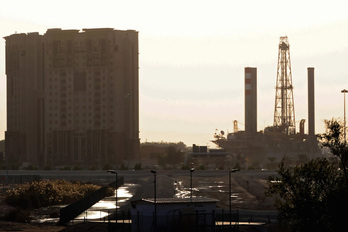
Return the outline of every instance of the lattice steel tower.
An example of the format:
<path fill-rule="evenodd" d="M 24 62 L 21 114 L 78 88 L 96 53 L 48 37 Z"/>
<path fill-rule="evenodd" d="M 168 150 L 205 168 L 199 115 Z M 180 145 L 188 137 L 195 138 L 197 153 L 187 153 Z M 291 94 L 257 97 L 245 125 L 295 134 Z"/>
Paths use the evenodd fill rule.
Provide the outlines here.
<path fill-rule="evenodd" d="M 280 127 L 284 134 L 296 134 L 295 119 L 295 115 L 293 93 L 292 76 L 291 72 L 290 51 L 289 44 L 287 36 L 283 37 L 280 37 L 278 56 L 277 76 L 276 89 L 275 101 L 274 120 L 274 126 Z"/>

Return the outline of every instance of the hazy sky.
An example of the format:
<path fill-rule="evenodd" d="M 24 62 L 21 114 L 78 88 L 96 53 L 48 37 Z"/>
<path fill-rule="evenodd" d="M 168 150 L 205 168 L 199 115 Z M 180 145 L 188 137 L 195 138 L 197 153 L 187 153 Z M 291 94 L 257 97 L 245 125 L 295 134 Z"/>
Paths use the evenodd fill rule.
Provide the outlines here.
<path fill-rule="evenodd" d="M 2 37 L 16 33 L 39 32 L 43 34 L 49 28 L 75 29 L 105 27 L 109 27 L 122 30 L 131 29 L 139 31 L 140 91 L 140 133 L 141 141 L 182 141 L 189 145 L 193 143 L 205 145 L 211 140 L 216 129 L 233 132 L 233 120 L 238 120 L 240 129 L 244 129 L 244 67 L 258 67 L 258 130 L 273 124 L 276 74 L 279 36 L 289 36 L 294 92 L 295 116 L 298 122 L 303 118 L 307 120 L 307 67 L 315 67 L 316 133 L 324 132 L 323 120 L 335 117 L 343 118 L 343 95 L 340 90 L 348 87 L 348 26 L 347 1 L 296 1 L 258 1 L 202 1 L 183 0 L 169 1 L 151 1 L 147 0 L 131 1 L 95 1 L 65 0 L 57 1 L 16 0 L 0 4 L 0 33 Z M 2 38 L 0 45 L 0 139 L 3 139 L 6 128 L 6 101 L 5 42 Z M 308 125 L 306 120 L 306 133 Z"/>

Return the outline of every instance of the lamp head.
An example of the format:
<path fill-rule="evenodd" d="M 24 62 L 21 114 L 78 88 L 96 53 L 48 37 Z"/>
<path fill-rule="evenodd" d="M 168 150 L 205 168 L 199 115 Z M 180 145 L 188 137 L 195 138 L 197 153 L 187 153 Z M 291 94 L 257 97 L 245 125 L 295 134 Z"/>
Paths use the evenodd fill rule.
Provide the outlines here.
<path fill-rule="evenodd" d="M 241 170 L 238 169 L 233 169 L 229 172 L 233 173 Z"/>
<path fill-rule="evenodd" d="M 193 168 L 191 168 L 190 171 L 191 172 L 195 171 L 195 169 Z"/>
<path fill-rule="evenodd" d="M 156 170 L 151 170 L 151 173 L 156 174 Z"/>

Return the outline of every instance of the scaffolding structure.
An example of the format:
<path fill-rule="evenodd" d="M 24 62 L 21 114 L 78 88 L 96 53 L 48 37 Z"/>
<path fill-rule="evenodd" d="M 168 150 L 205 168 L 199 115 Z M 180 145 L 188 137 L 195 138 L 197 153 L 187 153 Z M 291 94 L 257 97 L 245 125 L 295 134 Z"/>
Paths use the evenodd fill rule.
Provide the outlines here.
<path fill-rule="evenodd" d="M 284 134 L 290 135 L 296 133 L 294 104 L 293 93 L 292 76 L 291 71 L 290 52 L 290 48 L 287 35 L 283 37 L 280 37 L 279 47 L 278 54 L 277 79 L 276 84 L 275 107 L 274 114 L 274 126 L 280 128 Z"/>

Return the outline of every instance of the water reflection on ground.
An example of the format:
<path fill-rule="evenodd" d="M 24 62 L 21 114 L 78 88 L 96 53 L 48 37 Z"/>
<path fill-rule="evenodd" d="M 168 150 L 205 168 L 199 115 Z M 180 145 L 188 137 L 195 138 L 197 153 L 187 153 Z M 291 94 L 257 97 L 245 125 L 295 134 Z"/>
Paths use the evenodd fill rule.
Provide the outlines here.
<path fill-rule="evenodd" d="M 115 208 L 116 204 L 115 202 L 116 198 L 116 190 L 113 196 L 107 197 L 101 200 L 75 218 L 75 220 L 93 220 L 98 219 L 102 220 L 109 215 L 115 212 Z M 126 183 L 117 190 L 117 208 L 119 209 L 122 205 L 126 204 L 129 199 L 134 195 L 137 185 L 130 183 Z M 37 223 L 57 223 L 59 220 L 59 218 L 50 218 L 49 215 L 42 215 L 39 217 L 37 217 L 31 221 Z M 62 205 L 60 206 L 54 206 L 58 210 L 65 207 L 67 205 Z"/>
<path fill-rule="evenodd" d="M 101 200 L 95 204 L 90 208 L 75 218 L 76 220 L 93 219 L 101 219 L 101 220 L 105 217 L 115 212 L 116 200 L 116 191 L 115 191 L 113 196 L 107 197 Z M 125 183 L 125 184 L 117 189 L 117 208 L 119 209 L 123 205 L 134 195 L 137 185 L 135 184 L 129 183 Z"/>
<path fill-rule="evenodd" d="M 206 180 L 202 181 L 198 181 L 198 185 L 197 186 L 193 186 L 192 191 L 192 197 L 210 197 L 214 198 L 214 195 L 217 194 L 225 193 L 228 195 L 229 191 L 229 184 L 225 184 L 224 181 L 209 181 Z M 184 186 L 184 182 L 182 181 L 176 181 L 174 184 L 175 190 L 176 192 L 175 197 L 180 198 L 190 198 L 191 196 L 191 190 L 190 186 Z M 231 202 L 234 204 L 242 203 L 243 201 L 241 197 L 239 192 L 233 191 L 231 193 Z M 228 204 L 229 200 L 225 203 Z M 228 196 L 226 197 L 228 200 Z"/>

